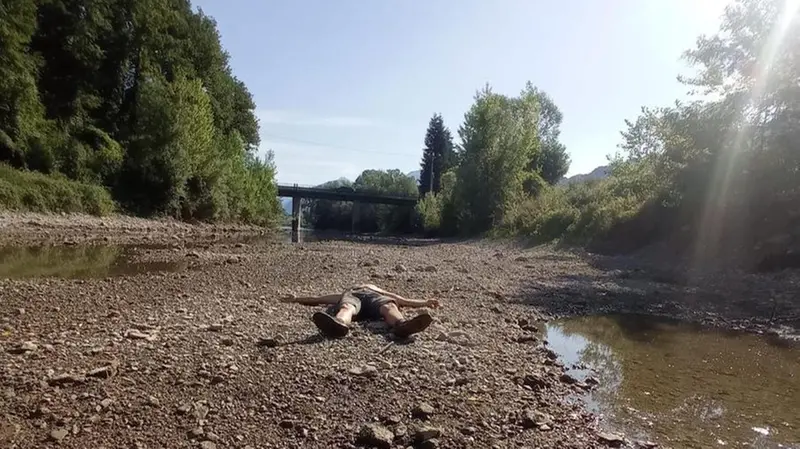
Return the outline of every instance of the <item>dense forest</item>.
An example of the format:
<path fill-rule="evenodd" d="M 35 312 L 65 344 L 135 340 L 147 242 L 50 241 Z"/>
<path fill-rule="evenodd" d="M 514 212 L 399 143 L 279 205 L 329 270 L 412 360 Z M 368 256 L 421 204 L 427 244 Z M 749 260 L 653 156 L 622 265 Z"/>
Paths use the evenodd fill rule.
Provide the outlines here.
<path fill-rule="evenodd" d="M 200 11 L 193 10 L 188 0 L 4 0 L 0 10 L 0 164 L 0 204 L 7 208 L 48 211 L 106 213 L 119 210 L 133 214 L 207 220 L 234 220 L 269 224 L 279 216 L 271 155 L 264 160 L 257 157 L 259 135 L 253 100 L 245 85 L 233 75 L 214 21 Z"/>

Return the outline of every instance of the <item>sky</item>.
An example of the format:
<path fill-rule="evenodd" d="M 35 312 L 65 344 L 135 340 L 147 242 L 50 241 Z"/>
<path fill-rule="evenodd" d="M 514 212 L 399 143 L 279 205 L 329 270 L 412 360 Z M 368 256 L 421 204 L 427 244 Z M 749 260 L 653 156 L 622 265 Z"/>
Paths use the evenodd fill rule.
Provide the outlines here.
<path fill-rule="evenodd" d="M 693 73 L 681 56 L 704 33 L 715 33 L 726 0 L 273 0 L 193 0 L 193 4 L 216 19 L 224 48 L 230 53 L 233 73 L 247 85 L 255 100 L 261 131 L 261 153 L 273 150 L 278 182 L 312 185 L 343 177 L 353 180 L 365 169 L 398 169 L 407 173 L 419 168 L 425 132 L 432 114 L 440 113 L 455 136 L 476 91 L 489 82 L 495 92 L 516 96 L 528 81 L 549 94 L 564 115 L 560 136 L 573 161 L 568 175 L 586 173 L 606 163 L 606 156 L 616 152 L 625 119 L 636 119 L 642 106 L 666 106 L 687 95 L 688 87 L 677 82 L 676 75 Z"/>

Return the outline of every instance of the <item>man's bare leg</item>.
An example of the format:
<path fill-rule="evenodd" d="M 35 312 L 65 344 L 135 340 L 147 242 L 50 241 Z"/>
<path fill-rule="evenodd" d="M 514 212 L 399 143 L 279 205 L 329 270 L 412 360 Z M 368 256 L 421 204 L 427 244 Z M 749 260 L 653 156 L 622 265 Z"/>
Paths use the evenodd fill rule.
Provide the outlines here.
<path fill-rule="evenodd" d="M 392 329 L 395 335 L 399 337 L 404 338 L 424 330 L 431 324 L 433 320 L 430 314 L 424 313 L 418 315 L 411 319 L 406 320 L 395 303 L 389 303 L 380 307 L 379 311 L 384 320 Z"/>
<path fill-rule="evenodd" d="M 350 304 L 342 304 L 336 314 L 335 317 L 343 323 L 345 324 L 349 324 L 351 323 L 356 310 L 354 306 Z"/>

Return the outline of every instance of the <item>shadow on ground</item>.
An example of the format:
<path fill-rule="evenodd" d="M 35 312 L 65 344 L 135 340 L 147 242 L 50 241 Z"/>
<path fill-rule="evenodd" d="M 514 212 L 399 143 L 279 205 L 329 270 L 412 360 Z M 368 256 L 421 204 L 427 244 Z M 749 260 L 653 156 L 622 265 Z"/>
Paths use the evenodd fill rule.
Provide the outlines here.
<path fill-rule="evenodd" d="M 516 294 L 509 297 L 511 301 L 533 306 L 549 315 L 557 317 L 602 314 L 642 314 L 669 317 L 701 324 L 737 329 L 764 330 L 773 326 L 788 326 L 796 329 L 800 328 L 800 286 L 797 280 L 800 275 L 798 271 L 767 276 L 747 275 L 736 273 L 692 276 L 671 267 L 642 266 L 629 259 L 589 255 L 589 264 L 592 268 L 589 273 L 565 274 L 549 278 L 524 282 Z"/>

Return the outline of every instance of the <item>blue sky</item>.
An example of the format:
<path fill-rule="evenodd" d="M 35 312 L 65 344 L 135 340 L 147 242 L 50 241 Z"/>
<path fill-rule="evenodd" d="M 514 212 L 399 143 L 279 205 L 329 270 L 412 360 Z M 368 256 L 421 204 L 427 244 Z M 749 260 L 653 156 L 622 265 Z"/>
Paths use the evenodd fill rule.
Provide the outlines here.
<path fill-rule="evenodd" d="M 517 94 L 528 80 L 551 95 L 564 114 L 561 136 L 573 161 L 569 174 L 584 173 L 606 162 L 606 155 L 615 152 L 625 118 L 634 119 L 642 106 L 666 105 L 685 96 L 687 88 L 677 82 L 676 75 L 690 73 L 680 58 L 683 51 L 693 46 L 698 34 L 715 32 L 726 0 L 284 0 L 194 0 L 194 4 L 217 20 L 224 46 L 230 54 L 234 74 L 246 83 L 254 97 L 261 126 L 262 150 L 274 150 L 278 182 L 316 184 L 343 176 L 352 179 L 367 168 L 418 170 L 426 126 L 433 112 L 441 113 L 454 135 L 477 90 L 488 81 L 498 93 Z"/>

